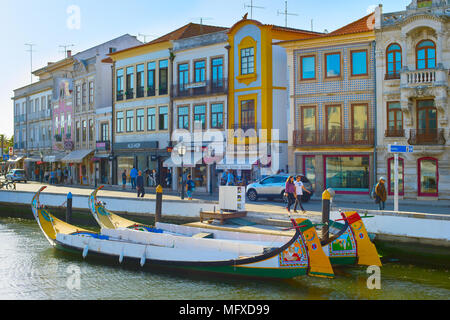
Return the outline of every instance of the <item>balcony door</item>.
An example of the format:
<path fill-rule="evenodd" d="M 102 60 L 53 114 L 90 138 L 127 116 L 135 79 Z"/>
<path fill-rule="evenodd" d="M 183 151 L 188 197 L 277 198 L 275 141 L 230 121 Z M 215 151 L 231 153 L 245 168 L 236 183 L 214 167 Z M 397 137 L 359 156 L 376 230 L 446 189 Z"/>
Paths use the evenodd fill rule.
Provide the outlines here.
<path fill-rule="evenodd" d="M 352 105 L 352 142 L 361 142 L 368 141 L 368 104 L 362 104 L 360 105 Z"/>
<path fill-rule="evenodd" d="M 434 100 L 421 100 L 417 102 L 417 137 L 418 141 L 423 143 L 437 141 L 437 110 L 434 104 Z"/>

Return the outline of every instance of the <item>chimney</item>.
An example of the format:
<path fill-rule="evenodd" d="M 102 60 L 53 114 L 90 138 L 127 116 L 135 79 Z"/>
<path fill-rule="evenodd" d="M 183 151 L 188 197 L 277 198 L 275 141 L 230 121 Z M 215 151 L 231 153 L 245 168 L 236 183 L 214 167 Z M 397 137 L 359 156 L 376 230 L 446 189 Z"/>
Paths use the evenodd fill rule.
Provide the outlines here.
<path fill-rule="evenodd" d="M 67 57 L 71 57 L 72 55 L 72 51 L 71 50 L 67 50 Z"/>

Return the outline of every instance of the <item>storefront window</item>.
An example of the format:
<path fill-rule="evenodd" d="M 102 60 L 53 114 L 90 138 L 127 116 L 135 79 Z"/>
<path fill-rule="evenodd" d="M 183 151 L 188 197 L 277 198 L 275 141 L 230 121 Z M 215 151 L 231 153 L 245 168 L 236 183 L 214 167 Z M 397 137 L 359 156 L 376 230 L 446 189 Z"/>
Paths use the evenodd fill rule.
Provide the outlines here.
<path fill-rule="evenodd" d="M 327 156 L 325 161 L 326 183 L 326 188 L 332 188 L 336 191 L 359 192 L 369 192 L 369 156 L 343 156 L 329 157 Z"/>
<path fill-rule="evenodd" d="M 418 167 L 419 179 L 419 196 L 438 196 L 438 163 L 437 159 L 431 158 L 423 158 L 418 160 L 418 164 L 419 168 Z"/>
<path fill-rule="evenodd" d="M 134 157 L 119 157 L 117 158 L 118 164 L 118 169 L 117 174 L 118 176 L 117 181 L 120 186 L 122 183 L 122 174 L 125 169 L 126 171 L 127 179 L 127 183 L 129 183 L 130 182 L 129 177 L 130 172 L 134 165 Z"/>
<path fill-rule="evenodd" d="M 197 165 L 196 167 L 192 169 L 192 173 L 193 173 L 192 177 L 195 183 L 196 187 L 206 187 L 207 183 L 207 166 L 205 165 Z"/>
<path fill-rule="evenodd" d="M 311 183 L 314 190 L 315 190 L 316 185 L 315 180 L 316 182 L 315 167 L 315 156 L 305 156 L 304 159 L 304 174 L 306 177 Z"/>
<path fill-rule="evenodd" d="M 389 177 L 388 178 L 389 192 L 388 190 L 389 195 L 394 195 L 395 174 L 394 165 L 394 158 L 390 158 L 388 164 Z M 404 195 L 404 184 L 403 180 L 404 176 L 404 161 L 401 157 L 398 160 L 398 189 L 399 195 Z"/>

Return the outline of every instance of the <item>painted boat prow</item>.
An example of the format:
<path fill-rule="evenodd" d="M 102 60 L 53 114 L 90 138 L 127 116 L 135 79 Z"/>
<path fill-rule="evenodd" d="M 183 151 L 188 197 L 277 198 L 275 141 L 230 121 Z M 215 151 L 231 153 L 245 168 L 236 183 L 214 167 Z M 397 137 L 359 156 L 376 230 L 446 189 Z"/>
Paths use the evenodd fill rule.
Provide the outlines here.
<path fill-rule="evenodd" d="M 55 241 L 58 233 L 65 234 L 69 234 L 77 232 L 89 232 L 89 231 L 69 224 L 53 216 L 44 206 L 40 204 L 40 195 L 42 191 L 47 187 L 43 185 L 39 190 L 34 196 L 31 203 L 32 212 L 41 230 L 46 238 L 52 246 L 56 245 Z"/>
<path fill-rule="evenodd" d="M 97 195 L 98 191 L 105 187 L 102 185 L 93 191 L 89 197 L 88 201 L 88 205 L 91 212 L 93 216 L 101 228 L 110 229 L 127 228 L 138 224 L 133 221 L 123 218 L 117 215 L 106 209 L 103 203 L 97 200 Z"/>

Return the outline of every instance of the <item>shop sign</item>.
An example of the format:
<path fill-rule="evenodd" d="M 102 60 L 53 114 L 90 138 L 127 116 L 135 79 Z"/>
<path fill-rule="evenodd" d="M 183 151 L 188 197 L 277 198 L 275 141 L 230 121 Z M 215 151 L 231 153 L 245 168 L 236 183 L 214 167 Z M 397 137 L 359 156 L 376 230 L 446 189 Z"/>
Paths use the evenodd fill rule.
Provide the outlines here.
<path fill-rule="evenodd" d="M 125 149 L 129 150 L 146 149 L 158 149 L 159 145 L 158 141 L 150 141 L 146 142 L 142 142 L 122 143 L 118 143 L 114 144 L 114 149 Z"/>
<path fill-rule="evenodd" d="M 72 140 L 65 140 L 64 143 L 64 150 L 67 151 L 72 151 L 74 148 L 74 144 Z"/>

